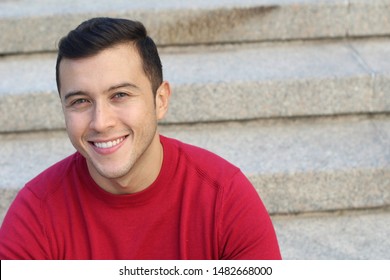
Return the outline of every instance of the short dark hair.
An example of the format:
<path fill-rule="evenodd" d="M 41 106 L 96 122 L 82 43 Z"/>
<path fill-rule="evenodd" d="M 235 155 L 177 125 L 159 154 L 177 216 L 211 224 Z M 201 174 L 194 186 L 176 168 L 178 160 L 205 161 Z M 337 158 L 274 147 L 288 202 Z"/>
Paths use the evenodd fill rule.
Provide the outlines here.
<path fill-rule="evenodd" d="M 60 92 L 60 86 L 59 69 L 60 63 L 63 58 L 76 59 L 89 57 L 95 55 L 101 51 L 118 44 L 132 42 L 140 55 L 143 65 L 143 69 L 151 83 L 153 93 L 156 94 L 156 91 L 163 81 L 162 66 L 156 45 L 152 39 L 147 35 L 146 29 L 142 23 L 126 19 L 102 17 L 98 17 L 87 20 L 82 23 L 75 29 L 71 31 L 59 41 L 58 48 L 58 53 L 56 65 L 56 80 L 58 92 Z"/>

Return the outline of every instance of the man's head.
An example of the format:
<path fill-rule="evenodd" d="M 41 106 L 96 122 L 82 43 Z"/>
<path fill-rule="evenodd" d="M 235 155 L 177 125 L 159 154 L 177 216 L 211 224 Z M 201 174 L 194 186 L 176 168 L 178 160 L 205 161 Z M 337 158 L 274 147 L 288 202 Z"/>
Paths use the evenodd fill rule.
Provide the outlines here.
<path fill-rule="evenodd" d="M 146 34 L 145 28 L 140 23 L 119 19 L 98 18 L 85 22 L 61 40 L 57 66 L 57 81 L 68 135 L 73 145 L 86 159 L 90 174 L 97 184 L 106 190 L 115 193 L 128 193 L 141 190 L 153 182 L 159 172 L 162 161 L 162 149 L 157 129 L 157 122 L 166 115 L 170 94 L 169 82 L 162 81 L 161 65 L 155 44 Z"/>
<path fill-rule="evenodd" d="M 149 79 L 151 83 L 153 93 L 155 94 L 158 88 L 163 81 L 162 66 L 156 46 L 152 39 L 148 36 L 145 27 L 139 22 L 125 19 L 107 18 L 93 18 L 82 23 L 75 29 L 69 32 L 69 34 L 61 39 L 59 43 L 56 67 L 56 76 L 57 88 L 59 92 L 61 83 L 60 76 L 60 64 L 63 58 L 73 59 L 84 58 L 95 55 L 103 50 L 122 43 L 132 43 L 140 56 L 143 63 L 143 69 L 146 75 Z"/>

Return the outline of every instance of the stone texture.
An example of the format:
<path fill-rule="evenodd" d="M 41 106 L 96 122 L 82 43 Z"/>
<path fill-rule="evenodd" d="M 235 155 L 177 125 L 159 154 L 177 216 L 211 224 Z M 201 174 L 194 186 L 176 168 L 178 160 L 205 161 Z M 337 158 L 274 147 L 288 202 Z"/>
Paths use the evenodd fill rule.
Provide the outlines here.
<path fill-rule="evenodd" d="M 361 59 L 363 64 L 370 69 L 369 71 L 373 73 L 374 79 L 374 100 L 373 107 L 377 108 L 377 110 L 388 111 L 390 108 L 390 99 L 389 95 L 390 91 L 390 53 L 389 49 L 390 47 L 390 43 L 385 39 L 379 39 L 374 42 L 369 43 L 364 40 L 357 41 L 351 44 L 351 45 L 356 51 L 358 55 Z"/>
<path fill-rule="evenodd" d="M 369 36 L 388 35 L 390 28 L 390 0 L 377 0 L 373 1 L 361 0 L 349 0 L 349 18 L 348 36 Z"/>
<path fill-rule="evenodd" d="M 176 88 L 173 95 L 171 108 L 168 121 L 175 122 L 189 122 L 217 120 L 251 119 L 255 118 L 306 115 L 334 114 L 370 110 L 370 102 L 372 102 L 372 85 L 370 72 L 359 64 L 351 49 L 342 43 L 329 43 L 325 43 L 253 45 L 236 46 L 219 50 L 197 48 L 190 52 L 180 53 L 170 56 L 163 56 L 163 60 L 166 79 L 170 80 Z"/>
<path fill-rule="evenodd" d="M 390 212 L 388 208 L 379 210 L 348 212 L 337 212 L 329 214 L 310 214 L 295 216 L 278 216 L 272 217 L 277 234 L 283 258 L 287 260 L 389 260 L 390 256 L 390 242 L 388 237 L 390 234 Z"/>
<path fill-rule="evenodd" d="M 144 22 L 153 38 L 161 45 L 249 41 L 333 37 L 344 37 L 347 32 L 348 6 L 346 0 L 302 0 L 298 1 L 284 0 L 243 0 L 203 1 L 189 2 L 173 0 L 165 1 L 147 1 L 131 2 L 123 0 L 110 2 L 100 0 L 70 1 L 52 1 L 48 0 L 34 1 L 20 0 L 11 2 L 0 2 L 0 29 L 2 33 L 0 40 L 0 53 L 13 53 L 54 50 L 59 39 L 85 19 L 95 16 L 107 16 L 126 17 Z"/>
<path fill-rule="evenodd" d="M 10 56 L 0 59 L 0 74 L 2 78 L 0 85 L 0 131 L 8 131 L 35 130 L 63 128 L 64 126 L 62 111 L 55 83 L 55 56 L 49 54 L 32 56 L 25 55 L 19 56 Z"/>

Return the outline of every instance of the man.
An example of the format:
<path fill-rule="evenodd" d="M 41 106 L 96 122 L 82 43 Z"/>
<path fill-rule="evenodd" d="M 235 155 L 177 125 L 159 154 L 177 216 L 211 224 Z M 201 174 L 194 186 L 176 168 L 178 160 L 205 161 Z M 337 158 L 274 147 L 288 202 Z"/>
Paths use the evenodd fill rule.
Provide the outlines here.
<path fill-rule="evenodd" d="M 163 80 L 161 64 L 156 46 L 141 23 L 123 19 L 95 18 L 83 23 L 60 41 L 56 69 L 57 85 L 64 113 L 68 135 L 77 152 L 49 168 L 32 180 L 21 190 L 7 213 L 0 231 L 0 259 L 281 259 L 280 253 L 274 229 L 268 214 L 255 190 L 239 169 L 217 156 L 205 150 L 159 135 L 157 125 L 167 111 L 171 91 L 169 83 Z"/>

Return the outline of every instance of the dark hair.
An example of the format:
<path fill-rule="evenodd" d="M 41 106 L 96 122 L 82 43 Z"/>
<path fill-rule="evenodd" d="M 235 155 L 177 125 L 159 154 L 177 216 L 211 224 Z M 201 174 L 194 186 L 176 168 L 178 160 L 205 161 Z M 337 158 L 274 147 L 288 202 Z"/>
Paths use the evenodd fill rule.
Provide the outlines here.
<path fill-rule="evenodd" d="M 163 80 L 162 73 L 162 64 L 154 41 L 147 35 L 147 31 L 142 23 L 135 21 L 124 19 L 101 17 L 86 20 L 75 29 L 71 31 L 64 37 L 60 41 L 58 47 L 58 53 L 56 65 L 56 79 L 58 92 L 60 92 L 59 65 L 63 58 L 75 59 L 89 57 L 95 55 L 101 51 L 108 48 L 121 43 L 132 42 L 140 55 L 143 65 L 143 69 L 151 83 L 153 93 L 155 94 Z"/>

